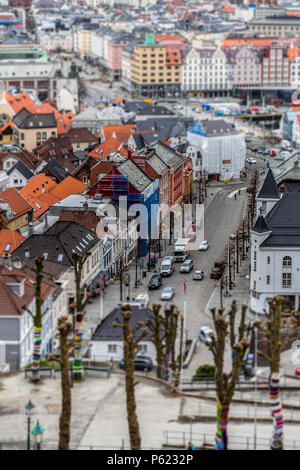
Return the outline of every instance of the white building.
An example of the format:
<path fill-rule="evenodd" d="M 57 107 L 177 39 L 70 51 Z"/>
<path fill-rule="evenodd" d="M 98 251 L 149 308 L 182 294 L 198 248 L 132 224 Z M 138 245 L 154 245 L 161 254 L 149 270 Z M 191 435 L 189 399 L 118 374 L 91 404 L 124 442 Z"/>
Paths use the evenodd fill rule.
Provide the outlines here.
<path fill-rule="evenodd" d="M 121 328 L 112 326 L 117 318 L 122 323 L 122 316 L 119 308 L 116 308 L 110 312 L 98 326 L 92 336 L 90 344 L 90 357 L 94 360 L 110 360 L 119 361 L 123 359 L 123 342 L 122 338 L 123 332 Z M 133 314 L 131 318 L 131 328 L 133 329 L 140 320 L 146 325 L 146 320 L 153 315 L 153 311 L 148 308 L 144 308 L 136 306 L 130 306 Z M 154 365 L 156 365 L 156 350 L 154 345 L 150 339 L 150 333 L 139 344 L 139 353 L 151 358 Z M 143 327 L 136 333 L 135 337 L 137 337 L 143 329 Z"/>
<path fill-rule="evenodd" d="M 78 94 L 73 92 L 66 87 L 62 87 L 57 93 L 56 97 L 57 109 L 60 111 L 70 111 L 74 114 L 76 114 L 78 110 Z"/>
<path fill-rule="evenodd" d="M 285 311 L 299 310 L 300 284 L 300 216 L 299 208 L 300 202 L 300 180 L 293 180 L 289 179 L 282 181 L 278 190 L 278 187 L 270 168 L 257 198 L 257 206 L 263 214 L 259 215 L 251 233 L 251 263 L 250 292 L 251 296 L 250 305 L 252 311 L 261 314 L 268 310 L 267 298 L 273 297 L 277 295 L 284 296 L 283 307 Z"/>
<path fill-rule="evenodd" d="M 69 52 L 73 51 L 73 38 L 71 33 L 68 31 L 65 33 L 60 32 L 60 33 L 51 32 L 43 33 L 40 36 L 40 44 L 47 52 L 52 51 L 59 50 Z"/>
<path fill-rule="evenodd" d="M 240 174 L 244 167 L 246 152 L 246 147 L 244 134 L 240 133 L 229 123 L 221 119 L 216 120 L 207 120 L 199 122 L 195 122 L 193 126 L 188 129 L 187 138 L 190 144 L 200 152 L 202 165 L 201 170 L 207 173 L 212 179 L 228 180 L 232 178 L 240 178 Z M 200 171 L 200 165 L 198 170 Z"/>
<path fill-rule="evenodd" d="M 228 95 L 231 88 L 231 83 L 229 79 L 227 60 L 226 54 L 221 49 L 211 48 L 207 48 L 205 49 L 192 49 L 183 57 L 182 72 L 182 89 L 183 93 L 191 91 L 198 91 L 207 93 L 212 96 L 224 96 Z"/>

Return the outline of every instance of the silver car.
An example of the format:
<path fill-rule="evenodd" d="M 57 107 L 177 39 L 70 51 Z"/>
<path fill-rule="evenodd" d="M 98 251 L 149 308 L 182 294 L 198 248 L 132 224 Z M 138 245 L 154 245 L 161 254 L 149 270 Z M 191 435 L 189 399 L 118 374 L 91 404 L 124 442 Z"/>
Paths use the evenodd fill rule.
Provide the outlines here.
<path fill-rule="evenodd" d="M 211 335 L 213 334 L 213 330 L 209 327 L 208 326 L 204 326 L 199 329 L 199 339 L 206 344 L 211 344 L 212 340 Z"/>
<path fill-rule="evenodd" d="M 171 300 L 173 298 L 174 294 L 174 288 L 172 287 L 165 287 L 161 293 L 161 299 L 164 300 Z"/>
<path fill-rule="evenodd" d="M 203 280 L 204 276 L 204 271 L 198 270 L 197 269 L 194 273 L 193 278 L 195 280 Z"/>

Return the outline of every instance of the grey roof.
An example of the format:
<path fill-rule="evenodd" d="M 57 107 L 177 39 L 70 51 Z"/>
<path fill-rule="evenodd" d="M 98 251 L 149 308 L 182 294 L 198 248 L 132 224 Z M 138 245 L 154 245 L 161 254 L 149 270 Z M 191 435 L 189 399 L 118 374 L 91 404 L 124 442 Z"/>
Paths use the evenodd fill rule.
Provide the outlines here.
<path fill-rule="evenodd" d="M 112 310 L 98 326 L 92 336 L 91 341 L 97 341 L 116 340 L 114 341 L 122 340 L 123 334 L 122 328 L 118 327 L 114 327 L 113 324 L 116 320 L 122 321 L 122 315 L 121 311 L 119 307 Z M 145 324 L 148 317 L 153 317 L 153 311 L 148 308 L 141 308 L 137 306 L 131 306 L 132 315 L 130 320 L 131 328 L 134 329 L 139 321 L 141 321 Z M 150 341 L 150 331 L 149 334 L 144 337 L 144 341 Z M 137 338 L 143 329 L 143 327 L 135 334 L 135 338 Z"/>
<path fill-rule="evenodd" d="M 51 171 L 52 174 L 56 177 L 59 182 L 63 181 L 69 174 L 56 159 L 57 158 L 53 157 L 49 161 L 42 169 L 42 170 L 38 173 L 43 174 L 47 171 Z"/>
<path fill-rule="evenodd" d="M 182 163 L 183 159 L 183 156 L 178 153 L 178 152 L 162 142 L 157 142 L 153 144 L 152 145 L 152 146 L 155 150 L 156 155 L 169 167 L 175 167 Z"/>
<path fill-rule="evenodd" d="M 153 133 L 143 134 L 142 137 L 145 142 L 149 145 L 155 141 L 160 141 L 162 142 L 168 140 L 172 137 L 176 138 L 181 137 L 185 137 L 187 134 L 187 126 L 192 124 L 194 120 L 187 120 L 177 117 L 170 117 L 166 118 L 150 118 L 136 123 L 136 132 L 153 131 Z"/>
<path fill-rule="evenodd" d="M 162 175 L 168 167 L 155 153 L 154 155 L 153 155 L 147 159 L 147 163 L 151 166 L 158 175 Z"/>
<path fill-rule="evenodd" d="M 280 198 L 280 194 L 272 171 L 270 167 L 269 169 L 265 179 L 260 191 L 257 197 L 259 199 L 278 199 Z"/>
<path fill-rule="evenodd" d="M 219 119 L 221 120 L 205 120 L 201 121 L 203 127 L 206 132 L 206 136 L 209 137 L 222 136 L 237 135 L 238 131 L 233 127 L 231 123 L 225 121 L 225 120 Z"/>
<path fill-rule="evenodd" d="M 129 101 L 125 103 L 124 108 L 126 112 L 135 112 L 137 116 L 138 115 L 142 115 L 155 116 L 159 115 L 164 116 L 164 115 L 169 116 L 175 116 L 175 113 L 167 108 L 163 106 L 158 106 L 142 101 Z"/>
<path fill-rule="evenodd" d="M 58 262 L 68 266 L 72 266 L 72 255 L 73 251 L 83 254 L 91 249 L 99 240 L 95 233 L 74 222 L 68 222 L 58 221 L 43 234 L 32 234 L 27 240 L 12 253 L 12 260 L 17 255 L 21 260 L 25 260 L 25 251 L 28 247 L 31 259 L 37 256 L 43 256 L 48 261 Z M 61 257 L 59 259 L 59 255 L 64 255 Z M 47 253 L 47 257 L 45 257 L 45 253 Z"/>
<path fill-rule="evenodd" d="M 7 172 L 8 176 L 9 175 L 15 170 L 16 170 L 20 173 L 28 180 L 33 176 L 33 174 L 24 163 L 20 160 L 18 160 L 16 164 L 11 167 Z"/>
<path fill-rule="evenodd" d="M 14 124 L 19 128 L 25 129 L 36 128 L 56 128 L 57 124 L 54 113 L 40 114 L 33 114 L 29 112 L 26 108 L 22 108 L 14 117 L 13 120 Z"/>
<path fill-rule="evenodd" d="M 266 217 L 266 223 L 270 230 L 272 231 L 268 238 L 260 245 L 263 247 L 300 247 L 300 213 L 299 209 L 300 205 L 300 193 L 289 193 L 284 195 L 275 205 L 271 210 Z"/>
<path fill-rule="evenodd" d="M 261 214 L 257 219 L 255 224 L 252 230 L 257 233 L 262 233 L 270 231 L 267 225 L 263 216 Z"/>
<path fill-rule="evenodd" d="M 133 160 L 129 159 L 123 163 L 118 166 L 118 172 L 124 176 L 128 177 L 128 182 L 136 189 L 142 192 L 153 182 L 151 180 Z"/>

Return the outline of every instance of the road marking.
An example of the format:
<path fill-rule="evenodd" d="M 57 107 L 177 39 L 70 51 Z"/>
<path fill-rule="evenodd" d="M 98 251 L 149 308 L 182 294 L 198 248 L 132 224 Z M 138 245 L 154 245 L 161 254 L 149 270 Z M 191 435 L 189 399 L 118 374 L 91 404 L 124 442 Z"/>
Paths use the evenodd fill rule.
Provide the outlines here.
<path fill-rule="evenodd" d="M 232 198 L 234 195 L 239 193 L 239 191 L 242 191 L 247 189 L 247 187 L 242 187 L 244 188 L 240 188 L 237 190 L 235 190 L 230 193 L 229 192 L 228 198 Z"/>

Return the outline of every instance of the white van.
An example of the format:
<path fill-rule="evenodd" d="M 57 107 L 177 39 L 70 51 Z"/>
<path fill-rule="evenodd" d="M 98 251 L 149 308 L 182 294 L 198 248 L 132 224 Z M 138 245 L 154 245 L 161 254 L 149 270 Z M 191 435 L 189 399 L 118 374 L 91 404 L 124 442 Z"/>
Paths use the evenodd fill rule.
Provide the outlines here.
<path fill-rule="evenodd" d="M 175 269 L 174 258 L 173 256 L 165 256 L 162 260 L 160 268 L 160 272 L 161 276 L 169 276 L 173 273 Z"/>

